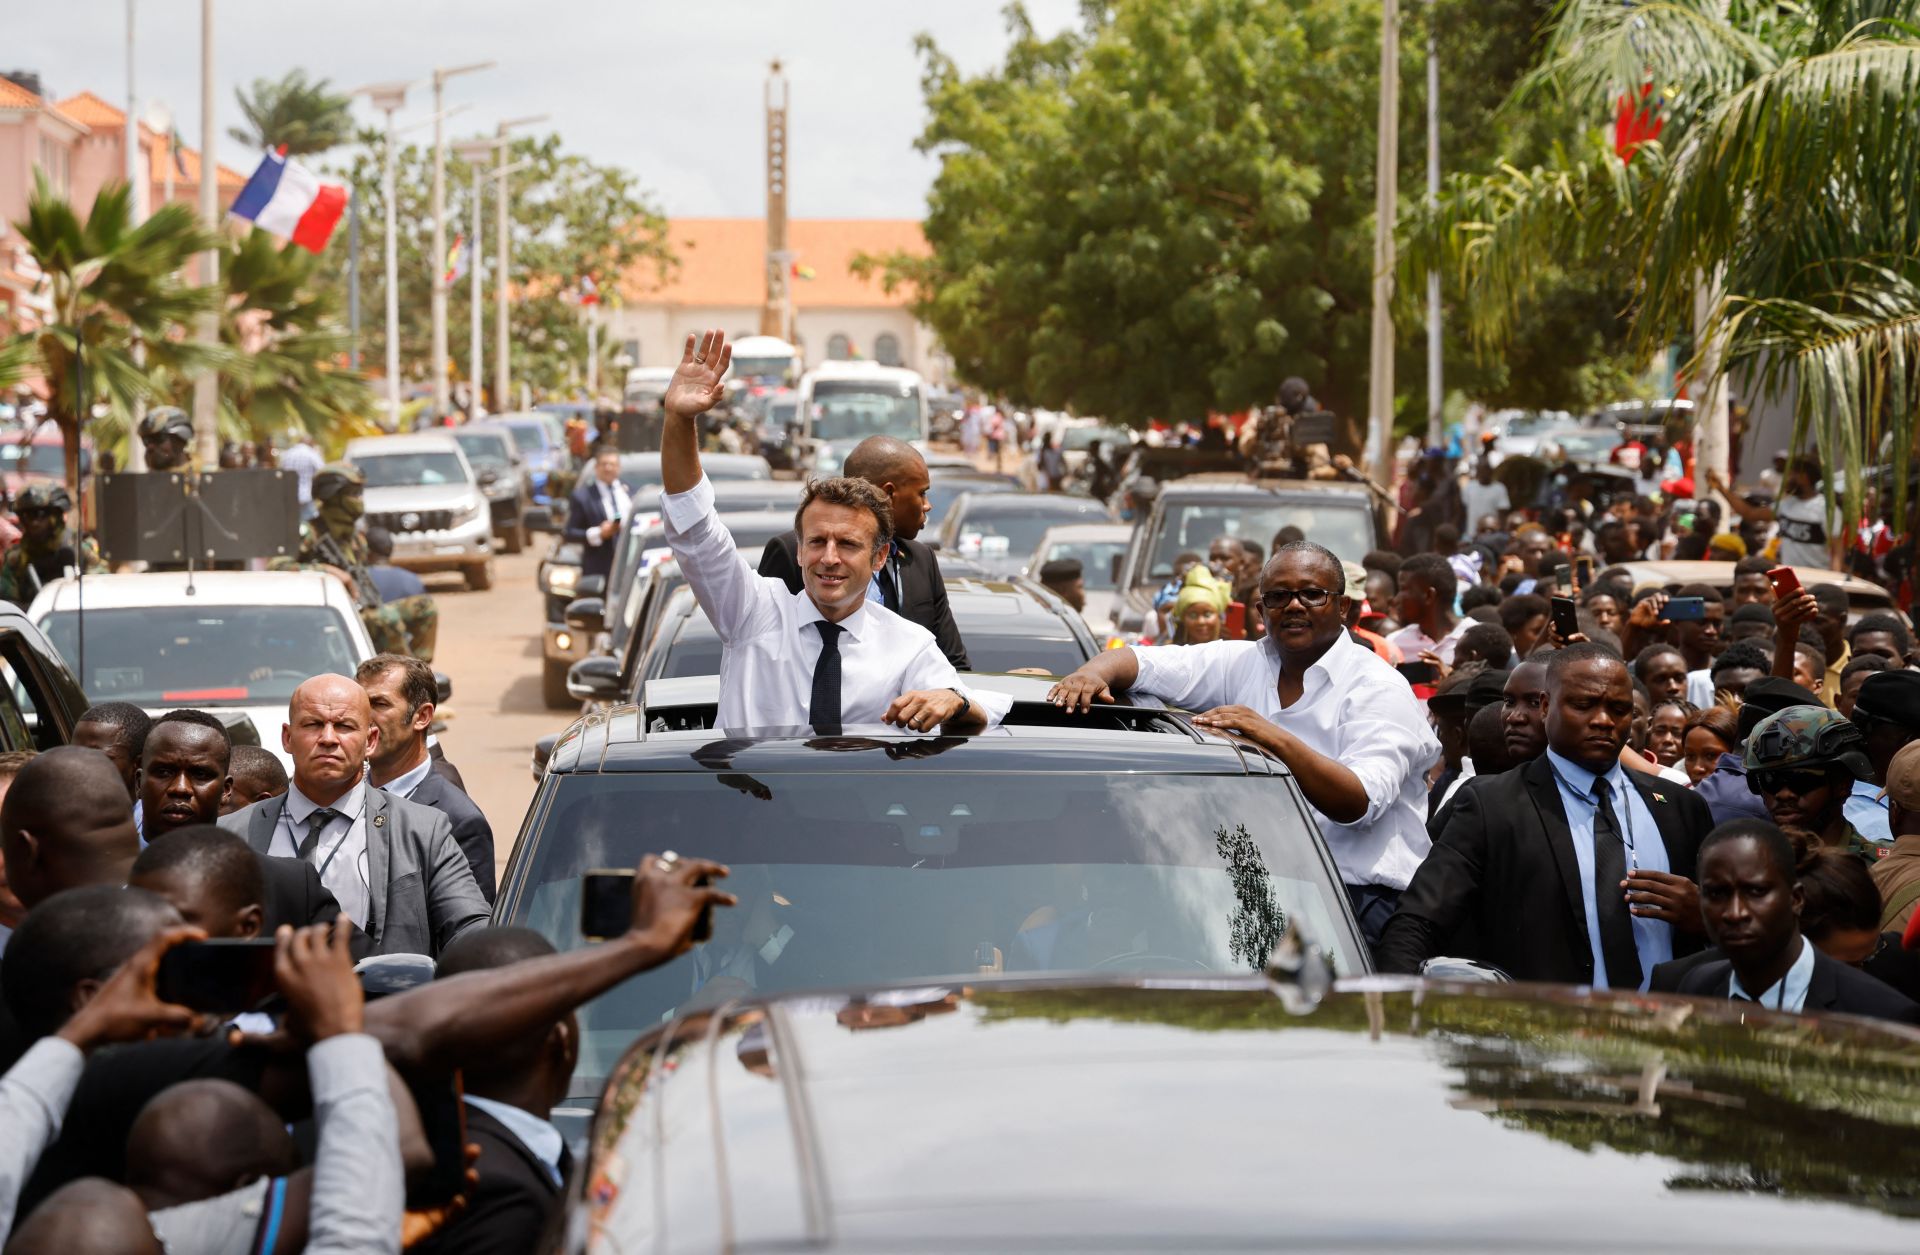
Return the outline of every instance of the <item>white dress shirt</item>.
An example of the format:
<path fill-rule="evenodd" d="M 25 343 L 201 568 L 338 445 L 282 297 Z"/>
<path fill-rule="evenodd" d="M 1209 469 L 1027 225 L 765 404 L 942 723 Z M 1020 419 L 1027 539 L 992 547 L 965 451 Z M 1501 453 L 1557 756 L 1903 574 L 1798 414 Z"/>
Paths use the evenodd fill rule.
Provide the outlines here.
<path fill-rule="evenodd" d="M 417 788 L 431 773 L 433 762 L 431 754 L 424 756 L 418 765 L 380 787 L 389 794 L 409 800 Z"/>
<path fill-rule="evenodd" d="M 714 511 L 712 486 L 704 476 L 691 491 L 661 497 L 664 534 L 689 584 L 723 644 L 717 726 L 724 729 L 779 728 L 808 726 L 814 669 L 822 649 L 820 631 L 811 625 L 825 620 L 806 592 L 791 593 L 782 579 L 760 577 L 742 556 Z M 838 624 L 845 631 L 838 648 L 842 659 L 841 711 L 843 726 L 877 725 L 895 698 L 908 691 L 955 689 L 984 714 L 990 727 L 997 724 L 1011 706 L 1010 696 L 965 686 L 929 631 L 868 600 Z"/>
<path fill-rule="evenodd" d="M 1468 628 L 1475 625 L 1476 621 L 1463 617 L 1439 640 L 1430 639 L 1418 624 L 1408 624 L 1383 638 L 1401 651 L 1406 662 L 1417 662 L 1422 652 L 1432 651 L 1445 663 L 1451 665 L 1460 638 Z"/>
<path fill-rule="evenodd" d="M 1593 959 L 1593 988 L 1613 988 L 1607 973 L 1595 895 L 1595 860 L 1594 827 L 1599 805 L 1592 792 L 1597 775 L 1550 749 L 1545 752 L 1553 771 L 1572 839 L 1585 912 L 1585 924 Z M 1630 782 L 1624 769 L 1615 761 L 1605 775 L 1625 850 L 1626 870 L 1671 871 L 1657 823 L 1641 794 Z M 1632 917 L 1632 932 L 1641 967 L 1640 990 L 1646 988 L 1654 966 L 1672 959 L 1672 926 L 1663 921 L 1637 915 Z"/>
<path fill-rule="evenodd" d="M 340 813 L 325 826 L 308 861 L 318 869 L 321 881 L 334 895 L 344 913 L 363 931 L 368 927 L 370 896 L 365 817 L 367 786 L 363 780 L 334 802 L 330 808 Z M 278 857 L 299 858 L 299 849 L 307 834 L 307 821 L 320 806 L 303 795 L 297 785 L 290 782 L 282 814 L 266 853 Z"/>
<path fill-rule="evenodd" d="M 1748 1000 L 1767 1008 L 1794 1013 L 1803 1012 L 1815 964 L 1815 947 L 1803 936 L 1799 938 L 1800 953 L 1781 980 L 1756 995 L 1745 989 L 1736 970 L 1729 973 L 1729 998 L 1733 1000 Z"/>
<path fill-rule="evenodd" d="M 610 485 L 595 478 L 593 486 L 608 520 L 625 519 L 630 508 L 631 501 L 630 496 L 623 482 L 616 478 Z M 597 546 L 605 542 L 596 526 L 586 531 L 586 543 L 590 546 Z"/>
<path fill-rule="evenodd" d="M 1300 698 L 1286 708 L 1279 701 L 1280 655 L 1272 640 L 1215 642 L 1190 646 L 1133 647 L 1140 669 L 1134 688 L 1195 712 L 1230 703 L 1244 705 L 1359 776 L 1369 801 L 1360 819 L 1345 825 L 1313 811 L 1345 883 L 1404 890 L 1431 846 L 1426 829 L 1426 773 L 1441 756 L 1441 749 L 1407 681 L 1370 649 L 1359 646 L 1343 633 L 1307 671 Z"/>
<path fill-rule="evenodd" d="M 465 1103 L 490 1115 L 508 1130 L 546 1169 L 550 1178 L 556 1186 L 563 1184 L 559 1166 L 565 1140 L 558 1129 L 548 1120 L 507 1103 L 468 1094 L 463 1096 Z"/>
<path fill-rule="evenodd" d="M 69 1103 L 85 1066 L 83 1053 L 68 1040 L 51 1034 L 37 1040 L 0 1080 L 0 1186 L 0 1233 L 11 1228 L 18 1197 L 46 1147 L 58 1137 Z"/>

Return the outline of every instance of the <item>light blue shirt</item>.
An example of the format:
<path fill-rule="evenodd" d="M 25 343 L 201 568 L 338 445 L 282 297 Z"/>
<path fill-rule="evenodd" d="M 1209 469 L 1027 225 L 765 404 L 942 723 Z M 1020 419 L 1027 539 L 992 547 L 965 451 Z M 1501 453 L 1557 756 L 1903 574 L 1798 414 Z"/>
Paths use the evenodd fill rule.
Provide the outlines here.
<path fill-rule="evenodd" d="M 1767 1008 L 1795 1013 L 1802 1012 L 1808 995 L 1815 962 L 1815 947 L 1802 936 L 1800 940 L 1800 953 L 1794 963 L 1780 980 L 1756 996 L 1745 989 L 1736 970 L 1730 974 L 1729 999 L 1746 999 Z"/>
<path fill-rule="evenodd" d="M 1596 774 L 1549 749 L 1545 752 L 1553 771 L 1570 830 L 1582 893 L 1588 938 L 1593 958 L 1593 988 L 1611 988 L 1606 969 L 1594 888 L 1595 861 L 1594 828 L 1599 804 L 1592 792 Z M 1671 871 L 1657 824 L 1643 797 L 1616 761 L 1606 774 L 1614 812 L 1621 829 L 1628 871 Z M 1640 988 L 1644 990 L 1654 966 L 1673 958 L 1671 926 L 1664 922 L 1635 915 L 1631 924 L 1641 968 Z"/>
<path fill-rule="evenodd" d="M 564 1144 L 563 1136 L 555 1126 L 539 1116 L 503 1102 L 468 1094 L 463 1096 L 466 1103 L 490 1115 L 512 1133 L 545 1168 L 556 1186 L 564 1184 L 559 1169 L 559 1163 Z"/>
<path fill-rule="evenodd" d="M 1890 816 L 1885 799 L 1881 797 L 1881 786 L 1856 779 L 1843 806 L 1843 814 L 1848 823 L 1860 837 L 1870 842 L 1889 845 L 1894 839 L 1890 829 Z"/>

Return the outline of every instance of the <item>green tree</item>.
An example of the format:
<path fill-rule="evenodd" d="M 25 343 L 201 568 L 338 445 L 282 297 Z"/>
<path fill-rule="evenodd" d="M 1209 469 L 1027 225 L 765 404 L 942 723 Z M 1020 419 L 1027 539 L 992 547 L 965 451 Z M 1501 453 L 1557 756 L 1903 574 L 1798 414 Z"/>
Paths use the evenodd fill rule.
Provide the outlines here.
<path fill-rule="evenodd" d="M 188 284 L 179 275 L 192 257 L 217 242 L 184 205 L 165 205 L 137 226 L 132 223 L 130 196 L 124 183 L 103 187 L 85 220 L 37 173 L 26 219 L 12 224 L 48 281 L 52 313 L 46 325 L 14 336 L 0 362 L 10 359 L 16 372 L 28 357 L 49 391 L 48 411 L 64 437 L 66 482 L 77 495 L 79 487 L 79 438 L 83 424 L 92 423 L 95 443 L 104 448 L 125 438 L 136 403 L 163 400 L 168 382 L 203 368 L 227 369 L 236 363 L 230 351 L 178 337 L 177 330 L 217 303 L 217 290 Z M 144 362 L 136 359 L 135 338 L 144 344 Z"/>
<path fill-rule="evenodd" d="M 250 90 L 236 89 L 236 97 L 248 125 L 229 129 L 230 138 L 256 151 L 284 147 L 289 157 L 320 153 L 346 142 L 353 132 L 349 97 L 332 92 L 329 79 L 309 82 L 304 71 L 295 69 L 279 80 L 255 79 Z"/>
<path fill-rule="evenodd" d="M 1858 517 L 1865 469 L 1888 457 L 1903 500 L 1914 439 L 1912 419 L 1920 361 L 1920 116 L 1920 4 L 1910 0 L 1835 0 L 1803 7 L 1734 0 L 1673 0 L 1625 6 L 1601 0 L 1562 0 L 1542 64 L 1524 84 L 1518 107 L 1546 97 L 1565 101 L 1586 118 L 1610 116 L 1615 99 L 1650 84 L 1664 121 L 1660 139 L 1622 164 L 1597 128 L 1571 132 L 1542 161 L 1453 178 L 1439 212 L 1412 232 L 1415 260 L 1439 260 L 1478 296 L 1471 309 L 1473 331 L 1486 345 L 1504 344 L 1552 268 L 1628 266 L 1634 276 L 1631 340 L 1644 353 L 1678 342 L 1696 343 L 1688 374 L 1742 372 L 1768 394 L 1793 399 L 1798 443 L 1809 438 L 1828 467 L 1842 468 L 1847 512 Z M 1709 308 L 1696 342 L 1696 296 Z"/>

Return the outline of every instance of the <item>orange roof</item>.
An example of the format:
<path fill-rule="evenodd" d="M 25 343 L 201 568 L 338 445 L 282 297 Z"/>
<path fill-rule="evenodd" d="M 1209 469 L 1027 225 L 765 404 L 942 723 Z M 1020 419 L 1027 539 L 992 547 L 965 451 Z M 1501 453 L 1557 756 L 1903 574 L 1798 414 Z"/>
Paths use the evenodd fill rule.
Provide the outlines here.
<path fill-rule="evenodd" d="M 621 285 L 627 301 L 646 304 L 741 306 L 758 307 L 765 301 L 766 227 L 763 219 L 676 219 L 669 221 L 669 241 L 679 263 L 664 287 L 650 262 L 630 271 Z M 904 303 L 903 293 L 886 294 L 879 281 L 856 278 L 848 266 L 853 257 L 863 252 L 879 255 L 900 251 L 922 254 L 928 251 L 918 220 L 860 220 L 798 219 L 789 221 L 788 238 L 795 265 L 813 270 L 813 279 L 793 278 L 790 285 L 795 308 L 897 307 Z"/>
<path fill-rule="evenodd" d="M 89 91 L 84 91 L 59 103 L 59 109 L 93 130 L 118 132 L 125 127 L 126 113 Z M 156 182 L 161 180 L 160 163 L 171 160 L 166 136 L 142 122 L 140 126 L 141 142 L 154 166 Z M 197 186 L 200 176 L 200 164 L 198 151 L 183 145 L 180 150 L 186 175 L 175 182 Z M 219 186 L 237 189 L 245 184 L 246 176 L 220 165 L 217 178 Z"/>
<path fill-rule="evenodd" d="M 44 104 L 41 98 L 10 80 L 0 78 L 0 108 L 36 108 Z"/>
<path fill-rule="evenodd" d="M 90 128 L 96 129 L 123 127 L 125 122 L 125 113 L 88 90 L 60 102 L 58 106 L 61 110 Z"/>

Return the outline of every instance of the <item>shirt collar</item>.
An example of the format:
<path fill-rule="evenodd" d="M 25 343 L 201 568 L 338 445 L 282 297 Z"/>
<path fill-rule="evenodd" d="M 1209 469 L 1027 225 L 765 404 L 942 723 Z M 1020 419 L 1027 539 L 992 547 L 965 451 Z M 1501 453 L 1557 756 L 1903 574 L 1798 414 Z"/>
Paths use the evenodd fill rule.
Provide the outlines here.
<path fill-rule="evenodd" d="M 1602 777 L 1608 780 L 1612 797 L 1619 798 L 1624 797 L 1627 784 L 1624 771 L 1615 760 L 1606 772 L 1596 773 L 1580 765 L 1548 748 L 1545 752 L 1550 764 L 1558 776 L 1572 789 L 1585 797 L 1592 797 L 1594 782 Z"/>
<path fill-rule="evenodd" d="M 320 809 L 319 804 L 306 797 L 295 783 L 290 782 L 287 793 L 286 812 L 295 824 L 304 824 L 314 811 Z M 364 808 L 366 787 L 363 779 L 333 803 L 330 808 L 351 820 L 357 820 Z"/>
<path fill-rule="evenodd" d="M 560 1184 L 559 1162 L 565 1141 L 559 1130 L 547 1120 L 512 1105 L 467 1093 L 463 1101 L 494 1118 L 519 1140 L 529 1151 L 547 1167 L 554 1184 Z"/>
<path fill-rule="evenodd" d="M 1781 1009 L 1796 1011 L 1803 1009 L 1815 961 L 1814 946 L 1802 936 L 1800 940 L 1800 954 L 1779 982 L 1760 992 L 1757 996 L 1745 989 L 1736 970 L 1730 973 L 1729 996 L 1743 998 L 1763 1006 L 1774 1005 Z"/>
<path fill-rule="evenodd" d="M 405 798 L 410 798 L 417 788 L 431 772 L 433 764 L 432 755 L 423 755 L 421 762 L 414 768 L 391 780 L 383 787 L 386 792 Z"/>
<path fill-rule="evenodd" d="M 869 624 L 869 610 L 871 602 L 869 597 L 850 615 L 838 622 L 847 636 L 855 640 L 863 639 Z M 802 629 L 815 622 L 825 621 L 825 617 L 804 589 L 796 595 L 803 604 L 800 622 Z"/>

